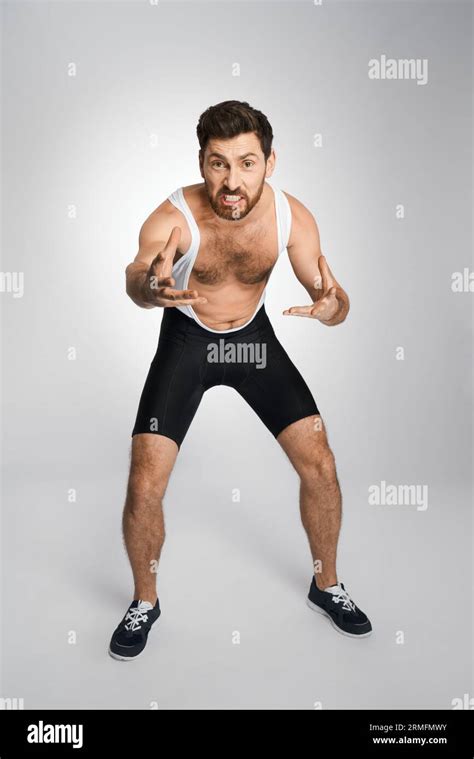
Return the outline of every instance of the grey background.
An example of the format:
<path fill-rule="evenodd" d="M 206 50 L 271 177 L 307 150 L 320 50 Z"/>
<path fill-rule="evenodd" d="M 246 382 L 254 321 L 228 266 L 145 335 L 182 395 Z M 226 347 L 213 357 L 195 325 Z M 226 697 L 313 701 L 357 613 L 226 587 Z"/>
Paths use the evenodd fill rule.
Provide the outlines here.
<path fill-rule="evenodd" d="M 290 709 L 409 708 L 452 709 L 452 700 L 474 692 L 472 677 L 472 293 L 452 293 L 451 274 L 471 265 L 472 8 L 468 3 L 313 2 L 161 2 L 155 7 L 146 2 L 19 2 L 2 4 L 2 270 L 25 272 L 24 298 L 2 293 L 3 320 L 2 697 L 24 698 L 24 708 L 143 708 Z M 105 654 L 110 636 L 132 598 L 131 574 L 122 544 L 120 523 L 128 468 L 130 434 L 142 385 L 156 346 L 161 313 L 138 309 L 124 294 L 124 268 L 135 256 L 140 223 L 174 188 L 199 181 L 195 127 L 200 113 L 211 104 L 230 98 L 246 100 L 267 114 L 274 128 L 277 166 L 270 183 L 295 195 L 311 209 L 319 224 L 323 252 L 351 300 L 350 318 L 337 328 L 282 316 L 283 308 L 308 302 L 283 255 L 267 289 L 267 309 L 280 339 L 312 389 L 327 425 L 343 494 L 344 512 L 338 559 L 339 577 L 373 622 L 374 635 L 359 641 L 342 636 L 304 604 L 313 566 L 299 517 L 297 477 L 278 445 L 246 404 L 227 387 L 207 393 L 184 443 L 164 502 L 167 536 L 157 579 L 163 613 L 141 658 L 132 664 L 115 662 Z M 367 62 L 384 54 L 398 58 L 429 58 L 429 81 L 370 81 Z M 429 485 L 428 510 L 409 505 L 369 506 L 368 487 L 381 482 Z M 394 218 L 397 203 L 405 204 L 405 220 Z M 323 133 L 323 148 L 313 147 L 313 134 Z M 405 361 L 395 361 L 396 346 L 405 348 Z M 77 77 L 66 76 L 69 62 L 77 64 Z M 66 359 L 69 346 L 77 348 L 77 361 Z M 241 503 L 232 502 L 232 489 L 240 488 Z M 241 63 L 241 76 L 231 76 L 234 62 Z M 70 488 L 77 489 L 77 502 L 67 501 Z M 77 644 L 68 644 L 68 631 L 77 633 Z M 69 205 L 76 205 L 77 218 L 68 218 Z"/>

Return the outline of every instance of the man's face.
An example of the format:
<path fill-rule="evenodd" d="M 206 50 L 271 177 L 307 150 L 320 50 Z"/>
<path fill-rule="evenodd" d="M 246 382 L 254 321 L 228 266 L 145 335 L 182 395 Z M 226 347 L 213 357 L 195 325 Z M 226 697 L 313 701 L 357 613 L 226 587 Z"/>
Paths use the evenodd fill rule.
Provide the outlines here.
<path fill-rule="evenodd" d="M 266 163 L 257 135 L 251 131 L 228 139 L 209 139 L 204 156 L 200 155 L 200 168 L 211 207 L 220 218 L 233 221 L 245 218 L 260 199 L 266 178 L 272 174 L 275 158 L 273 149 Z"/>

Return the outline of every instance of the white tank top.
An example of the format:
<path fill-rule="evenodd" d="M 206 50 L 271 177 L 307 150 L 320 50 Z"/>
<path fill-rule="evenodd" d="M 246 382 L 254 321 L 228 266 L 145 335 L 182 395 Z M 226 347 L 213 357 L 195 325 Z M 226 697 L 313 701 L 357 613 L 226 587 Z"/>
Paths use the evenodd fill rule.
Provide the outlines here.
<path fill-rule="evenodd" d="M 175 280 L 175 289 L 183 290 L 188 288 L 188 283 L 200 246 L 200 232 L 191 210 L 184 197 L 182 186 L 174 191 L 167 199 L 184 214 L 191 233 L 191 244 L 187 251 L 173 266 L 172 275 Z M 288 200 L 282 191 L 272 187 L 274 192 L 278 240 L 278 256 L 286 249 L 290 234 L 292 217 L 291 210 Z M 265 298 L 265 287 L 256 308 L 251 318 L 244 324 L 236 328 L 225 330 L 215 330 L 202 323 L 190 305 L 175 306 L 189 317 L 194 319 L 199 325 L 209 331 L 219 333 L 229 333 L 241 329 L 251 322 L 262 305 Z"/>

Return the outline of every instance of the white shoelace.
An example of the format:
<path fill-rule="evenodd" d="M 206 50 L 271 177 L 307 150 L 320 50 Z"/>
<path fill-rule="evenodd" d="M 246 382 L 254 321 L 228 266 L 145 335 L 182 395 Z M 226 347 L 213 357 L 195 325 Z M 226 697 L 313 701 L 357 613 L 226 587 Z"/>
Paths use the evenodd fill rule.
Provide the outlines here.
<path fill-rule="evenodd" d="M 342 608 L 348 611 L 355 611 L 355 605 L 347 592 L 338 585 L 333 589 L 330 590 L 326 589 L 328 593 L 329 591 L 333 596 L 333 601 L 336 603 L 342 603 Z"/>
<path fill-rule="evenodd" d="M 137 607 L 130 608 L 124 620 L 130 620 L 128 624 L 125 625 L 125 629 L 132 631 L 138 630 L 141 626 L 141 623 L 148 620 L 148 616 L 145 612 L 153 608 L 152 603 L 145 601 L 139 601 Z"/>

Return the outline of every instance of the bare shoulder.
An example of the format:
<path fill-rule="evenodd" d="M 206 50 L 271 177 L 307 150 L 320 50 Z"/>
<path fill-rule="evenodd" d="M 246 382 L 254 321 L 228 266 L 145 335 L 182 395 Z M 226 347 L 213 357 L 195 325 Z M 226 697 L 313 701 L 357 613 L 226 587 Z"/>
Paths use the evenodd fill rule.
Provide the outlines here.
<path fill-rule="evenodd" d="M 191 242 L 191 238 L 189 228 L 184 214 L 167 198 L 152 211 L 142 224 L 139 233 L 139 248 L 142 250 L 156 246 L 156 242 L 166 242 L 175 226 L 179 226 L 181 230 L 181 236 L 178 251 L 183 252 L 187 250 Z"/>
<path fill-rule="evenodd" d="M 319 236 L 318 228 L 316 220 L 312 212 L 299 200 L 284 190 L 285 195 L 288 200 L 290 206 L 292 217 L 292 222 L 290 235 L 288 243 L 288 247 L 290 247 L 298 242 L 302 237 L 306 237 L 310 234 Z"/>

